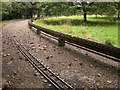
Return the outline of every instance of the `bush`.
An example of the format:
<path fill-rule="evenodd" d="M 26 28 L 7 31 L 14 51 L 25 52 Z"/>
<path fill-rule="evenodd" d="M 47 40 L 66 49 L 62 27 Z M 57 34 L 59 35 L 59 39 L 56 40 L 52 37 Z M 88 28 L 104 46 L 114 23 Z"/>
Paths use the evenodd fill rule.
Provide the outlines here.
<path fill-rule="evenodd" d="M 105 44 L 112 46 L 113 46 L 112 43 L 112 41 L 108 39 L 108 40 L 105 41 Z"/>

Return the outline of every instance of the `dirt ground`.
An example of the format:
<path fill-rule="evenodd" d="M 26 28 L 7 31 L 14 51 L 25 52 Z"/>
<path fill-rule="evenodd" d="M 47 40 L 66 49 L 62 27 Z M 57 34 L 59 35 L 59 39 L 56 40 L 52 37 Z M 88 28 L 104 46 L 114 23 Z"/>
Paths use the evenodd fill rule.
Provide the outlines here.
<path fill-rule="evenodd" d="M 8 34 L 6 29 L 5 29 L 6 27 L 3 28 L 3 33 L 1 34 L 3 34 L 2 38 L 3 36 L 2 43 L 3 41 L 2 47 L 3 45 L 2 50 L 2 57 L 3 55 L 2 62 L 2 87 L 5 88 L 44 88 L 44 89 L 48 88 L 52 88 L 52 85 L 41 75 L 33 68 L 22 55 L 16 48 L 13 44 L 13 41 L 12 43 L 10 36 L 9 38 L 9 34 Z"/>
<path fill-rule="evenodd" d="M 0 89 L 2 89 L 2 55 L 0 54 Z M 2 26 L 0 26 L 0 53 L 3 53 L 2 52 Z"/>
<path fill-rule="evenodd" d="M 34 31 L 29 29 L 28 24 L 27 25 L 28 20 L 20 20 L 22 21 L 17 21 L 6 26 L 2 29 L 2 51 L 1 55 L 3 56 L 2 59 L 2 79 L 3 87 L 22 88 L 48 88 L 51 86 L 49 82 L 46 83 L 46 80 L 36 71 L 34 69 L 25 59 L 18 51 L 12 43 L 11 38 L 10 40 L 9 34 L 12 36 L 23 45 L 39 60 L 43 62 L 46 66 L 50 67 L 51 70 L 62 78 L 74 87 L 77 88 L 89 87 L 94 88 L 116 88 L 120 87 L 118 83 L 119 83 L 118 68 L 120 68 L 118 63 L 113 61 L 89 52 L 69 45 L 67 43 L 65 47 L 60 47 L 57 45 L 57 41 L 54 40 L 43 35 L 37 35 Z"/>

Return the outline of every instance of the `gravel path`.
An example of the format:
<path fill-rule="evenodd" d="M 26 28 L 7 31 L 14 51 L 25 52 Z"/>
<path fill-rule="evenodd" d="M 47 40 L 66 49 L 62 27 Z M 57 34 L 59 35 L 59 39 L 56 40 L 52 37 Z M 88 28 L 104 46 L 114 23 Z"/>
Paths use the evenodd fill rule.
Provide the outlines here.
<path fill-rule="evenodd" d="M 1 56 L 2 50 L 2 26 L 0 26 L 0 90 L 2 87 L 2 54 Z"/>
<path fill-rule="evenodd" d="M 11 41 L 11 40 L 8 33 L 7 29 L 11 29 L 10 28 L 12 24 L 9 24 L 9 25 L 3 28 L 3 34 L 2 32 L 3 37 L 2 42 L 3 42 L 2 47 L 3 45 L 2 49 L 2 53 L 1 53 L 3 57 L 2 60 L 2 87 L 5 88 L 30 88 L 28 89 L 33 88 L 44 88 L 44 90 L 48 88 L 52 88 L 52 85 L 48 82 L 47 81 L 44 77 L 37 72 L 22 55 L 16 48 Z"/>
<path fill-rule="evenodd" d="M 7 78 L 7 80 L 12 79 L 15 86 L 18 87 L 43 87 L 43 83 L 41 79 L 38 79 L 39 77 L 34 78 L 34 74 L 36 73 L 28 63 L 18 52 L 11 44 L 10 38 L 9 40 L 8 35 L 8 31 L 13 36 L 22 44 L 35 56 L 41 61 L 49 67 L 53 71 L 70 84 L 76 88 L 86 87 L 97 88 L 95 87 L 104 88 L 117 88 L 118 86 L 118 70 L 119 66 L 118 63 L 100 56 L 94 54 L 78 48 L 72 47 L 74 46 L 67 45 L 64 47 L 60 47 L 57 45 L 57 41 L 54 40 L 46 37 L 43 35 L 36 35 L 33 31 L 29 29 L 27 24 L 28 20 L 24 20 L 20 21 L 17 21 L 5 27 L 3 31 L 4 40 L 3 39 L 3 53 L 7 54 L 11 54 L 5 57 L 3 57 L 3 76 L 5 79 Z M 11 75 L 14 74 L 14 71 L 18 71 L 17 74 L 13 80 Z M 6 40 L 10 45 L 4 43 Z M 15 59 L 11 60 L 10 56 Z M 7 74 L 11 74 L 8 78 Z M 22 58 L 21 60 L 19 56 L 19 54 Z M 18 67 L 22 70 L 19 71 Z M 24 84 L 19 84 L 22 82 Z M 19 79 L 16 78 L 19 77 Z"/>

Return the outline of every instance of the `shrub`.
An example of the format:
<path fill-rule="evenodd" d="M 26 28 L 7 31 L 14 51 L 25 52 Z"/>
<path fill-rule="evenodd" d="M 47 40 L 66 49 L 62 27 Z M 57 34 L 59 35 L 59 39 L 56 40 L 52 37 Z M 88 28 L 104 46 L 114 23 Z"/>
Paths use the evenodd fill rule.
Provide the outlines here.
<path fill-rule="evenodd" d="M 112 41 L 108 39 L 106 41 L 105 39 L 105 44 L 112 46 L 113 46 L 112 43 Z"/>

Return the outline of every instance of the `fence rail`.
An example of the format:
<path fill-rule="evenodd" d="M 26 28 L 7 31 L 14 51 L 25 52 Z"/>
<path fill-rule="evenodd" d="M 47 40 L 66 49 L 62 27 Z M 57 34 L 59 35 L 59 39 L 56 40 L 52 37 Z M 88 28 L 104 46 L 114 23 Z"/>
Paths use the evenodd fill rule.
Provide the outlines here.
<path fill-rule="evenodd" d="M 51 35 L 58 38 L 58 45 L 60 46 L 64 46 L 65 45 L 65 41 L 72 43 L 77 45 L 82 46 L 89 49 L 94 50 L 101 53 L 112 56 L 113 57 L 120 59 L 120 48 L 115 47 L 108 45 L 100 43 L 99 43 L 92 41 L 91 41 L 84 39 L 76 37 L 75 37 L 68 35 L 58 32 L 48 29 L 44 28 L 34 24 L 33 22 L 32 24 L 33 20 L 29 20 L 28 23 L 28 24 L 30 28 L 33 27 L 37 29 L 37 34 L 40 34 L 41 32 L 41 31 Z"/>

